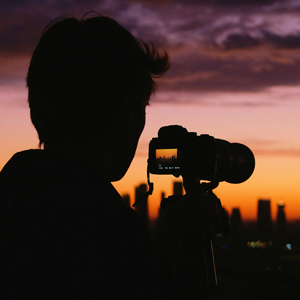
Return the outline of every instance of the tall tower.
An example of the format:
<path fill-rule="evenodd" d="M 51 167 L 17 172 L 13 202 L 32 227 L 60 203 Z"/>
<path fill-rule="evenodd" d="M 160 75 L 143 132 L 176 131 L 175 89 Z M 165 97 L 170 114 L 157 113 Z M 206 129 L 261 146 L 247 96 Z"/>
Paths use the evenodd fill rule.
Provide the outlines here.
<path fill-rule="evenodd" d="M 285 210 L 285 205 L 283 202 L 279 202 L 277 206 L 278 210 L 277 211 L 276 228 L 276 233 L 281 236 L 284 237 L 286 233 L 286 219 Z"/>
<path fill-rule="evenodd" d="M 148 227 L 149 225 L 148 204 L 148 202 L 145 197 L 144 199 L 137 204 L 136 203 L 135 209 L 136 211 Z M 147 184 L 142 184 L 135 188 L 135 202 L 137 201 L 146 194 L 147 190 Z"/>
<path fill-rule="evenodd" d="M 158 217 L 156 221 L 156 228 L 158 225 L 159 227 L 165 214 L 165 210 L 160 207 L 159 206 L 159 210 Z M 161 192 L 161 199 L 162 201 L 165 197 L 165 192 Z"/>
<path fill-rule="evenodd" d="M 173 184 L 173 195 L 180 196 L 184 195 L 183 194 L 183 183 L 180 181 L 174 181 Z"/>
<path fill-rule="evenodd" d="M 264 241 L 270 240 L 272 236 L 272 230 L 271 209 L 271 203 L 270 199 L 259 199 L 258 202 L 257 226 L 257 228 L 258 238 Z"/>
<path fill-rule="evenodd" d="M 124 194 L 126 195 L 122 195 L 122 201 L 126 206 L 130 207 L 130 198 L 129 194 Z"/>
<path fill-rule="evenodd" d="M 242 232 L 243 228 L 242 219 L 241 215 L 240 210 L 239 208 L 233 208 L 232 211 L 231 218 L 230 216 L 231 226 L 232 234 L 236 236 L 239 236 Z"/>

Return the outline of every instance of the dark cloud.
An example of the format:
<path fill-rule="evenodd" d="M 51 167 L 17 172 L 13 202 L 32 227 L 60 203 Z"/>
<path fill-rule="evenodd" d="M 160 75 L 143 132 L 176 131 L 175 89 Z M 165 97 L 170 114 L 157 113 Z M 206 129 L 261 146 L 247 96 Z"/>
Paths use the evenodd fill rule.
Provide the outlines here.
<path fill-rule="evenodd" d="M 273 45 L 278 48 L 285 49 L 295 49 L 300 48 L 300 33 L 294 34 L 289 34 L 285 36 L 281 36 L 277 34 L 275 34 L 271 32 L 264 32 L 264 35 L 266 42 L 271 43 L 269 44 Z"/>
<path fill-rule="evenodd" d="M 220 51 L 212 49 L 205 52 L 197 51 L 197 48 L 193 51 L 173 56 L 173 68 L 170 69 L 164 84 L 164 89 L 171 90 L 186 90 L 198 92 L 217 91 L 234 91 L 239 92 L 243 91 L 254 92 L 260 91 L 272 86 L 283 85 L 291 86 L 300 84 L 300 64 L 299 53 L 294 57 L 289 57 L 289 61 L 282 51 L 271 53 L 267 52 L 263 53 L 264 48 L 256 47 L 258 49 L 236 50 L 226 54 Z"/>
<path fill-rule="evenodd" d="M 226 50 L 238 49 L 249 48 L 258 46 L 263 45 L 277 48 L 282 49 L 296 49 L 300 48 L 300 33 L 290 34 L 284 36 L 263 30 L 261 30 L 260 37 L 253 37 L 249 34 L 239 34 L 235 33 L 233 34 L 229 34 L 223 42 L 219 46 Z"/>
<path fill-rule="evenodd" d="M 29 59 L 32 52 L 37 43 L 44 28 L 53 18 L 65 14 L 80 18 L 88 11 L 94 10 L 114 18 L 137 37 L 147 41 L 152 41 L 161 49 L 165 49 L 171 53 L 172 67 L 166 77 L 163 86 L 166 90 L 206 92 L 213 91 L 246 91 L 253 92 L 277 85 L 296 85 L 300 83 L 300 55 L 296 52 L 300 45 L 300 26 L 297 22 L 298 16 L 292 13 L 286 13 L 278 12 L 279 5 L 285 12 L 291 7 L 300 7 L 300 1 L 234 0 L 197 1 L 193 0 L 159 1 L 159 5 L 152 1 L 152 5 L 147 5 L 148 1 L 90 0 L 85 1 L 73 0 L 49 1 L 25 0 L 21 1 L 13 0 L 2 0 L 0 6 L 2 14 L 0 21 L 0 54 L 2 58 L 0 63 L 5 65 L 0 74 L 1 83 L 20 79 L 21 73 L 26 77 L 27 66 L 23 60 Z M 248 9 L 243 8 L 247 3 Z M 16 61 L 23 61 L 17 65 Z M 231 8 L 226 9 L 230 4 Z"/>
<path fill-rule="evenodd" d="M 227 37 L 225 41 L 223 41 L 222 46 L 227 50 L 241 48 L 246 48 L 253 47 L 261 45 L 262 42 L 261 39 L 255 38 L 248 34 L 241 35 L 239 34 L 232 34 L 228 36 Z"/>
<path fill-rule="evenodd" d="M 22 22 L 14 22 L 8 14 L 1 19 L 0 44 L 1 53 L 13 55 L 15 54 L 24 55 L 25 53 L 32 52 L 41 34 L 42 29 L 46 24 L 40 20 L 42 19 L 34 19 L 22 17 Z M 17 21 L 19 14 L 14 14 Z M 38 32 L 37 28 L 41 29 Z"/>
<path fill-rule="evenodd" d="M 0 5 L 1 16 L 0 23 L 0 53 L 2 52 L 17 53 L 32 52 L 38 41 L 44 28 L 54 19 L 60 16 L 65 15 L 72 17 L 80 18 L 89 11 L 96 10 L 104 14 L 108 14 L 107 1 L 91 0 L 80 1 L 78 0 L 65 0 L 55 1 L 47 0 L 43 1 L 33 0 L 8 0 L 1 0 Z"/>
<path fill-rule="evenodd" d="M 264 5 L 271 4 L 275 2 L 283 2 L 279 0 L 225 0 L 227 1 L 219 0 L 212 0 L 207 2 L 214 3 L 221 5 L 231 4 L 238 5 L 244 4 L 253 5 Z M 227 4 L 224 4 L 225 3 Z"/>
<path fill-rule="evenodd" d="M 128 2 L 136 2 L 146 4 L 152 6 L 160 6 L 173 4 L 196 5 L 222 6 L 231 6 L 235 5 L 238 6 L 242 5 L 257 6 L 262 6 L 269 5 L 274 3 L 278 3 L 286 2 L 286 0 L 128 0 Z"/>
<path fill-rule="evenodd" d="M 199 2 L 201 2 L 212 5 L 230 6 L 234 5 L 238 6 L 242 5 L 259 6 L 263 6 L 268 5 L 279 2 L 285 2 L 285 0 L 225 0 L 227 1 L 221 0 L 203 0 Z"/>
<path fill-rule="evenodd" d="M 11 12 L 22 11 L 26 13 L 30 12 L 26 9 L 32 8 L 32 14 L 38 11 L 43 14 L 45 14 L 66 9 L 73 12 L 79 9 L 83 8 L 87 9 L 89 7 L 101 6 L 101 5 L 105 6 L 110 1 L 96 0 L 87 0 L 83 1 L 77 0 L 58 0 L 60 1 L 46 0 L 41 1 L 39 0 L 1 0 L 0 7 L 2 12 Z M 45 8 L 51 9 L 50 11 Z M 42 7 L 45 10 L 41 10 Z"/>

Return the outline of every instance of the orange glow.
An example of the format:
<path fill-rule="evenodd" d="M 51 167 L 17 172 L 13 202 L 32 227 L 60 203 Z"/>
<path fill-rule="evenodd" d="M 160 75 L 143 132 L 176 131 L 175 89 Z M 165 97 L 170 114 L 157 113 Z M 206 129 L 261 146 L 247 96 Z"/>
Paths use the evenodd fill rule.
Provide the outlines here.
<path fill-rule="evenodd" d="M 254 173 L 247 181 L 239 184 L 230 184 L 222 181 L 214 191 L 230 215 L 232 208 L 239 207 L 244 220 L 254 220 L 257 216 L 257 202 L 259 198 L 271 200 L 271 211 L 273 220 L 276 220 L 277 205 L 280 201 L 284 201 L 287 220 L 300 219 L 300 190 L 298 186 L 300 175 L 300 157 L 295 150 L 276 151 L 277 145 L 273 145 L 274 141 L 283 139 L 285 144 L 288 139 L 292 140 L 298 136 L 297 124 L 299 109 L 297 105 L 293 108 L 284 107 L 271 109 L 270 107 L 251 110 L 247 108 L 220 108 L 205 106 L 194 106 L 158 104 L 149 106 L 147 113 L 147 123 L 138 148 L 136 156 L 128 172 L 122 180 L 113 184 L 121 194 L 130 193 L 132 205 L 134 201 L 134 187 L 146 182 L 147 152 L 148 143 L 152 138 L 157 136 L 158 129 L 162 126 L 174 124 L 182 125 L 190 131 L 195 131 L 199 134 L 210 134 L 217 138 L 225 139 L 231 142 L 242 142 L 254 151 L 256 162 Z M 172 194 L 172 181 L 179 180 L 171 175 L 151 175 L 150 179 L 154 184 L 154 190 L 153 195 L 149 197 L 148 202 L 150 213 L 150 218 L 155 219 L 157 216 L 161 198 L 161 192 L 165 193 L 167 197 Z M 265 147 L 266 151 L 261 151 L 260 147 Z M 289 149 L 294 145 L 288 145 Z M 273 142 L 268 145 L 269 140 Z"/>
<path fill-rule="evenodd" d="M 257 209 L 257 202 L 259 198 L 271 200 L 272 218 L 276 218 L 278 202 L 284 201 L 286 215 L 289 220 L 300 218 L 300 197 L 299 180 L 300 176 L 299 133 L 299 120 L 300 104 L 295 100 L 290 106 L 276 106 L 252 108 L 246 107 L 234 107 L 204 106 L 193 104 L 186 105 L 162 104 L 152 103 L 147 110 L 147 123 L 140 140 L 136 155 L 129 170 L 122 180 L 113 184 L 120 194 L 130 194 L 131 206 L 134 202 L 134 188 L 140 184 L 147 182 L 147 161 L 149 140 L 157 136 L 158 129 L 163 126 L 177 124 L 186 127 L 190 132 L 194 131 L 198 134 L 207 134 L 233 142 L 242 142 L 255 152 L 256 166 L 253 174 L 246 182 L 239 184 L 230 184 L 222 181 L 215 191 L 216 195 L 220 198 L 224 206 L 230 214 L 233 207 L 239 207 L 243 219 L 256 219 Z M 0 102 L 0 170 L 15 152 L 37 147 L 38 143 L 37 134 L 30 121 L 29 110 L 26 103 L 27 92 L 25 88 L 15 94 L 16 98 L 15 103 Z M 172 194 L 172 182 L 177 179 L 171 175 L 151 175 L 150 179 L 154 184 L 154 193 L 149 198 L 148 202 L 151 220 L 157 218 L 161 197 L 163 191 L 167 197 Z M 0 92 L 2 99 L 6 99 L 7 95 Z M 267 95 L 260 95 L 260 97 L 267 97 Z M 9 96 L 14 100 L 14 95 Z M 16 103 L 24 103 L 17 106 Z M 224 97 L 221 93 L 220 98 Z M 231 98 L 234 100 L 234 94 Z"/>
<path fill-rule="evenodd" d="M 156 149 L 156 159 L 161 158 L 163 158 L 170 159 L 174 157 L 175 158 L 177 158 L 177 149 Z"/>
<path fill-rule="evenodd" d="M 241 211 L 242 218 L 245 220 L 252 220 L 257 218 L 257 202 L 259 198 L 271 200 L 271 211 L 273 220 L 276 220 L 277 208 L 277 204 L 284 200 L 285 204 L 285 211 L 288 220 L 300 219 L 300 190 L 298 187 L 298 180 L 300 177 L 300 157 L 256 155 L 256 166 L 253 175 L 245 182 L 238 184 L 232 184 L 222 181 L 214 191 L 230 215 L 232 208 L 239 207 Z M 121 181 L 114 183 L 114 185 L 121 195 L 129 192 L 131 200 L 131 206 L 134 202 L 134 187 L 146 182 L 147 157 L 141 146 L 139 146 L 136 157 L 133 162 L 128 172 Z M 158 211 L 161 198 L 161 193 L 164 192 L 167 197 L 173 194 L 172 183 L 176 180 L 180 180 L 171 175 L 154 175 L 150 174 L 150 181 L 154 183 L 154 190 L 153 195 L 149 197 L 148 203 L 151 219 L 155 219 L 158 215 Z"/>

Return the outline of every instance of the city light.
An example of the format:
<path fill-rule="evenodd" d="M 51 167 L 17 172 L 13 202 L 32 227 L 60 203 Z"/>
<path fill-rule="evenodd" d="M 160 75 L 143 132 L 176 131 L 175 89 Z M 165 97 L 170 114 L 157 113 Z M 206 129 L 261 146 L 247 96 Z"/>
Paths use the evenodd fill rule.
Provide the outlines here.
<path fill-rule="evenodd" d="M 268 244 L 265 242 L 261 242 L 259 239 L 258 241 L 254 242 L 256 241 L 248 241 L 246 244 L 248 248 L 253 248 L 264 249 L 268 246 L 270 247 L 273 245 L 268 243 Z"/>
<path fill-rule="evenodd" d="M 286 244 L 286 249 L 288 250 L 292 250 L 292 245 L 290 244 Z"/>

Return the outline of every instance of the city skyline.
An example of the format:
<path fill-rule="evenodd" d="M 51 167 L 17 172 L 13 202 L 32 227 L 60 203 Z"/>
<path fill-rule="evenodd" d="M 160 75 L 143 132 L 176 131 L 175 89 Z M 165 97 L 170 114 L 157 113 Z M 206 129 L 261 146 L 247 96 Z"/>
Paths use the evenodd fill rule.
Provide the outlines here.
<path fill-rule="evenodd" d="M 278 221 L 278 219 L 282 226 L 286 226 L 281 223 L 287 222 L 300 221 L 300 211 L 298 218 L 291 219 L 285 211 L 286 207 L 285 202 L 281 201 L 274 203 L 275 210 L 271 205 L 272 203 L 272 199 L 262 199 L 258 197 L 256 201 L 256 208 L 257 206 L 256 215 L 252 218 L 247 218 L 243 217 L 243 210 L 239 207 L 232 207 L 230 210 L 224 207 L 226 210 L 230 218 L 241 218 L 237 223 L 241 222 L 245 222 L 249 221 L 261 223 L 262 224 L 258 224 L 258 228 L 263 231 L 270 226 L 276 231 Z M 132 207 L 133 203 L 137 201 L 148 189 L 147 183 L 142 183 L 135 186 L 135 196 L 131 197 L 129 193 L 122 194 L 123 202 L 128 206 L 136 210 L 137 209 Z M 178 181 L 172 181 L 172 192 L 169 196 L 163 191 L 159 194 L 161 195 L 160 200 L 164 197 L 166 198 L 172 195 L 184 195 L 184 191 L 182 182 L 177 180 Z M 151 202 L 150 204 L 149 197 L 151 200 L 151 196 L 149 196 L 147 202 L 146 213 L 150 221 L 156 221 L 159 217 L 159 207 L 157 207 L 157 212 L 149 211 L 149 207 L 151 207 Z M 145 202 L 143 202 L 137 212 L 141 215 L 140 211 L 144 209 Z M 272 222 L 269 225 L 268 222 Z M 270 228 L 266 229 L 270 231 Z M 136 192 L 141 191 L 143 192 Z"/>

